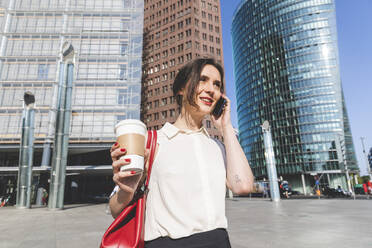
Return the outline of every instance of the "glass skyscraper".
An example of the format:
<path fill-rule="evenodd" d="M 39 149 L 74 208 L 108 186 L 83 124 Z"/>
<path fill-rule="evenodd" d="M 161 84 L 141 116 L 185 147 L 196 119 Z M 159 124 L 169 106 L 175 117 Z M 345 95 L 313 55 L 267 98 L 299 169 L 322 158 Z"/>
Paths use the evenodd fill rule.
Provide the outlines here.
<path fill-rule="evenodd" d="M 59 51 L 65 41 L 71 42 L 77 54 L 73 82 L 72 112 L 68 166 L 79 165 L 96 166 L 105 164 L 111 166 L 111 160 L 107 150 L 114 141 L 114 125 L 120 120 L 129 118 L 140 119 L 143 18 L 144 7 L 143 0 L 2 0 L 0 6 L 0 145 L 0 175 L 6 173 L 1 168 L 18 167 L 18 153 L 21 130 L 21 119 L 23 108 L 21 100 L 25 91 L 30 91 L 35 94 L 36 102 L 35 127 L 35 145 L 34 166 L 40 166 L 43 152 L 43 145 L 54 139 L 54 114 L 53 99 L 56 99 L 56 91 L 58 84 Z M 107 175 L 111 175 L 111 170 L 107 170 Z"/>
<path fill-rule="evenodd" d="M 266 119 L 270 122 L 278 174 L 291 183 L 294 189 L 309 192 L 314 184 L 314 174 L 322 175 L 320 183 L 329 183 L 331 187 L 341 186 L 347 190 L 346 171 L 357 173 L 358 168 L 340 79 L 335 11 L 335 6 L 333 0 L 243 0 L 235 12 L 231 31 L 232 36 L 238 119 L 241 144 L 252 167 L 255 176 L 261 179 L 267 177 L 263 138 L 261 126 Z"/>

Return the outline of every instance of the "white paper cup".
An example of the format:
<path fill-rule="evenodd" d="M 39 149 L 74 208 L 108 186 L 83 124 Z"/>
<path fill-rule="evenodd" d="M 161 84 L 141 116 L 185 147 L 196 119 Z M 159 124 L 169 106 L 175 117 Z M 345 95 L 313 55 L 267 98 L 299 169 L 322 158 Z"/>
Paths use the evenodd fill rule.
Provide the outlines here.
<path fill-rule="evenodd" d="M 142 122 L 138 120 L 132 119 L 127 119 L 119 122 L 115 127 L 116 138 L 120 148 L 124 148 L 127 150 L 126 154 L 119 159 L 129 159 L 131 160 L 130 164 L 121 167 L 121 171 L 135 171 L 137 175 L 137 173 L 141 173 L 144 168 L 144 159 L 145 143 L 145 139 L 147 131 L 146 125 Z"/>

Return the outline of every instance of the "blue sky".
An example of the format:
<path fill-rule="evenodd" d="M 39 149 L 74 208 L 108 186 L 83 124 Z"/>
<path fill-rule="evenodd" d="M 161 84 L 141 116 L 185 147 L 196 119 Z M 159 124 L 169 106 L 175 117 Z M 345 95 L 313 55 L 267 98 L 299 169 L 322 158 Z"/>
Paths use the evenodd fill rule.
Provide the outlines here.
<path fill-rule="evenodd" d="M 365 137 L 365 144 L 368 149 L 372 146 L 372 27 L 372 0 L 359 0 L 355 1 L 345 0 L 336 0 L 336 9 L 338 38 L 340 69 L 340 73 L 353 137 L 358 163 L 361 169 L 361 175 L 366 174 L 366 162 L 362 150 L 362 146 L 360 137 Z M 241 0 L 221 0 L 221 9 L 223 33 L 224 64 L 226 73 L 227 93 L 232 102 L 232 121 L 234 126 L 238 127 L 237 122 L 235 89 L 235 85 L 233 73 L 233 64 L 231 38 L 230 31 L 233 14 L 240 1 Z"/>

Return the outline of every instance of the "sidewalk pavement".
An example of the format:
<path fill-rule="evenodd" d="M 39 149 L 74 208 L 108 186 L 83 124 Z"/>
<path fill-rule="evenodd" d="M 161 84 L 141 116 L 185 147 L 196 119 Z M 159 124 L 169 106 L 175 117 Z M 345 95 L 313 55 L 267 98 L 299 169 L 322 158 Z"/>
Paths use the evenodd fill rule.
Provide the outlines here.
<path fill-rule="evenodd" d="M 372 247 L 372 200 L 345 200 L 341 199 L 325 200 L 294 199 L 284 200 L 277 204 L 265 199 L 249 198 L 226 199 L 226 210 L 229 223 L 228 231 L 230 236 L 230 240 L 233 248 L 267 248 L 272 247 L 295 248 L 319 247 L 330 248 Z M 26 247 L 51 248 L 98 247 L 102 235 L 113 219 L 107 212 L 107 204 L 92 205 L 87 203 L 78 205 L 67 205 L 64 210 L 53 211 L 43 207 L 37 207 L 30 209 L 17 209 L 13 207 L 0 208 L 0 248 Z"/>

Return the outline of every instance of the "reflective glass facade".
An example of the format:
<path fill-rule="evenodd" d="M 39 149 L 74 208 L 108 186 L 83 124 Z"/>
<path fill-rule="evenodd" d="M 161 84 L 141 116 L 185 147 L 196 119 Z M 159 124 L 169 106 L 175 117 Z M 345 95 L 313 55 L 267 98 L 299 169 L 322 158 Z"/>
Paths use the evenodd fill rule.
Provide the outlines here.
<path fill-rule="evenodd" d="M 21 114 L 23 109 L 21 100 L 25 91 L 30 91 L 35 94 L 37 110 L 35 116 L 35 142 L 42 143 L 47 136 L 54 135 L 49 125 L 51 121 L 51 108 L 58 80 L 58 57 L 61 45 L 66 41 L 70 41 L 77 53 L 74 78 L 70 143 L 98 143 L 107 142 L 111 143 L 114 139 L 114 126 L 117 121 L 128 118 L 140 119 L 141 77 L 143 21 L 143 1 L 139 0 L 40 0 L 36 1 L 16 0 L 5 0 L 0 3 L 0 32 L 1 38 L 0 63 L 0 143 L 15 144 L 19 143 Z"/>
<path fill-rule="evenodd" d="M 292 175 L 316 172 L 344 172 L 345 165 L 351 170 L 358 171 L 350 128 L 340 81 L 335 10 L 334 2 L 330 0 L 309 0 L 305 1 L 293 0 L 249 0 L 241 2 L 235 13 L 231 30 L 233 43 L 234 70 L 236 85 L 238 118 L 241 143 L 256 177 L 267 177 L 261 126 L 265 119 L 270 122 L 271 127 L 278 174 L 283 175 Z"/>

